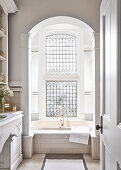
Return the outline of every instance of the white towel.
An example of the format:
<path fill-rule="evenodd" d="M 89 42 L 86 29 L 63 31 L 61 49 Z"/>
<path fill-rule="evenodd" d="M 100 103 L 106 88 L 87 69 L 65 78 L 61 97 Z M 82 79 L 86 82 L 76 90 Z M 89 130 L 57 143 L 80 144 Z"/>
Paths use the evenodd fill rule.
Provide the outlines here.
<path fill-rule="evenodd" d="M 89 134 L 89 127 L 87 126 L 73 126 L 71 129 L 70 138 L 69 136 L 69 141 L 72 142 L 84 144 L 87 144 L 88 146 Z"/>

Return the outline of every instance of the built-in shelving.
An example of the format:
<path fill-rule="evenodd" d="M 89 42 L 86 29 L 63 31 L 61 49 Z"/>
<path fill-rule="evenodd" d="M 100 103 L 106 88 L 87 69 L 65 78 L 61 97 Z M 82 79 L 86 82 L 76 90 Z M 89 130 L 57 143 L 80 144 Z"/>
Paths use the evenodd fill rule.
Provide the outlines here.
<path fill-rule="evenodd" d="M 8 16 L 5 12 L 2 6 L 1 5 L 1 0 L 0 3 L 0 77 L 2 72 L 2 76 L 6 77 L 5 78 L 5 82 L 0 82 L 0 85 L 5 85 L 8 81 Z"/>
<path fill-rule="evenodd" d="M 14 13 L 19 10 L 18 9 L 14 1 L 15 0 L 0 0 L 0 53 L 1 51 L 0 56 L 0 75 L 4 76 L 4 82 L 0 82 L 0 85 L 6 85 L 8 82 L 8 14 L 10 13 Z"/>

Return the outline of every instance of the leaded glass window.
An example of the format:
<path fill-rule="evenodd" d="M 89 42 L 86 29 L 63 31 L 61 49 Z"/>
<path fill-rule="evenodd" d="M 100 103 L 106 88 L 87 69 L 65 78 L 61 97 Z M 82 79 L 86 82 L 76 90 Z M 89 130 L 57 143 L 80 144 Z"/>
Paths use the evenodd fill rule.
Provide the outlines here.
<path fill-rule="evenodd" d="M 59 114 L 60 114 L 71 117 L 76 117 L 77 115 L 77 82 L 75 81 L 47 81 L 46 84 L 46 88 L 47 96 L 46 102 L 47 108 L 46 106 L 47 112 L 46 110 L 47 117 L 55 117 Z"/>
<path fill-rule="evenodd" d="M 46 37 L 46 64 L 47 74 L 55 75 L 64 74 L 75 74 L 77 72 L 77 68 L 76 47 L 76 36 L 74 36 L 69 34 L 65 34 L 59 33 L 61 34 L 53 34 Z"/>

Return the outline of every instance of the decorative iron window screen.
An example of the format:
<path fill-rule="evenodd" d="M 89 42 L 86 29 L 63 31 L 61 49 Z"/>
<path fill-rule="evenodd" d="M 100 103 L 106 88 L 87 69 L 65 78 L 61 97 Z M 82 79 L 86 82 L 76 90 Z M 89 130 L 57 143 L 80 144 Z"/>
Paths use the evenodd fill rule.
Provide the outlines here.
<path fill-rule="evenodd" d="M 61 114 L 70 117 L 76 117 L 77 115 L 77 82 L 75 81 L 47 81 L 46 84 L 46 94 L 47 92 L 46 99 L 47 97 L 46 102 L 46 116 L 49 117 L 56 117 L 56 116 Z"/>
<path fill-rule="evenodd" d="M 77 72 L 77 66 L 76 49 L 76 36 L 74 36 L 69 34 L 65 34 L 59 33 L 61 34 L 54 34 L 47 36 L 46 37 L 46 58 L 47 74 L 73 74 Z"/>

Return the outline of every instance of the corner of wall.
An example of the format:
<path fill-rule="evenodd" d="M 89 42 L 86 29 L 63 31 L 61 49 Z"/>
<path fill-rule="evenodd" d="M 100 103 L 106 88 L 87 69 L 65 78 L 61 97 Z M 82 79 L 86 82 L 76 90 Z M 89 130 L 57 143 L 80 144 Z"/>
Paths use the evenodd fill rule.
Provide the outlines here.
<path fill-rule="evenodd" d="M 23 151 L 22 149 L 23 154 L 23 158 L 28 158 L 28 159 L 32 158 L 33 154 L 33 135 L 29 135 L 31 136 L 23 136 L 22 139 L 22 147 Z"/>

